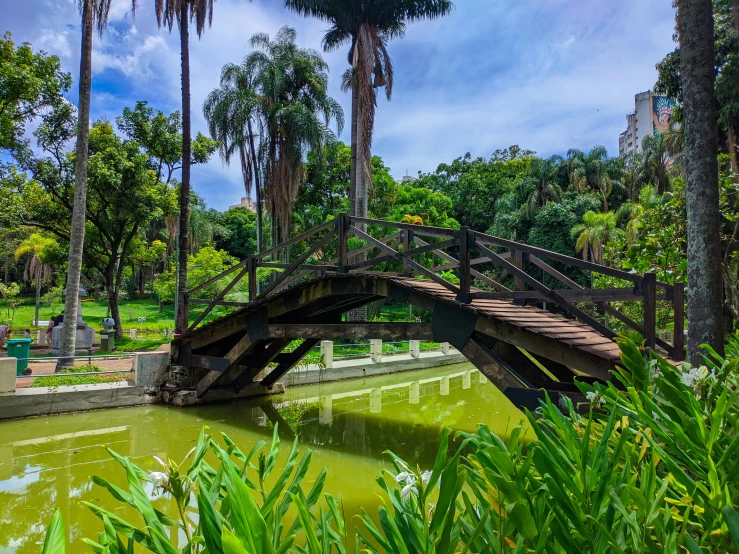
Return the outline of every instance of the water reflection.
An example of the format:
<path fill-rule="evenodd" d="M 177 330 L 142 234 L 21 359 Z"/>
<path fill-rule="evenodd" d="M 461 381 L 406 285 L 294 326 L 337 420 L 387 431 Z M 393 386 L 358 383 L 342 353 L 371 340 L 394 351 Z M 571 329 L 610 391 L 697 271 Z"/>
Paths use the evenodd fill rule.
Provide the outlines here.
<path fill-rule="evenodd" d="M 324 466 L 328 469 L 326 491 L 341 495 L 348 519 L 363 505 L 374 513 L 377 500 L 374 479 L 388 459 L 382 453 L 389 449 L 420 467 L 430 467 L 435 456 L 441 427 L 472 431 L 480 421 L 503 433 L 523 418 L 507 399 L 468 363 L 448 367 L 351 381 L 293 388 L 280 396 L 229 404 L 182 409 L 159 406 L 112 410 L 0 423 L 0 554 L 38 552 L 45 528 L 56 506 L 61 507 L 68 525 L 69 541 L 98 534 L 101 525 L 79 501 L 83 500 L 118 509 L 119 516 L 133 518 L 133 514 L 112 500 L 106 492 L 90 483 L 91 474 L 104 475 L 120 487 L 126 484 L 121 470 L 101 445 L 106 445 L 148 470 L 155 470 L 152 455 L 179 461 L 195 442 L 201 426 L 208 425 L 216 436 L 223 431 L 247 450 L 257 441 L 270 435 L 277 424 L 282 441 L 292 441 L 296 435 L 303 451 L 308 448 L 314 451 L 309 480 Z M 168 511 L 167 504 L 160 500 L 159 508 Z"/>

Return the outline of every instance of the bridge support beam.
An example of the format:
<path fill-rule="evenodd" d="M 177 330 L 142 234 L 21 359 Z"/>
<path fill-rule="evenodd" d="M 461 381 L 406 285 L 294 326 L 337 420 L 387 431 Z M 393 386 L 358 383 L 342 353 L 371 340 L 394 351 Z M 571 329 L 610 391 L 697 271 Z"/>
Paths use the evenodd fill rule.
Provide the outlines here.
<path fill-rule="evenodd" d="M 490 349 L 473 336 L 467 342 L 462 350 L 462 354 L 472 363 L 499 389 L 503 392 L 509 387 L 522 387 L 522 382 L 513 375 Z"/>

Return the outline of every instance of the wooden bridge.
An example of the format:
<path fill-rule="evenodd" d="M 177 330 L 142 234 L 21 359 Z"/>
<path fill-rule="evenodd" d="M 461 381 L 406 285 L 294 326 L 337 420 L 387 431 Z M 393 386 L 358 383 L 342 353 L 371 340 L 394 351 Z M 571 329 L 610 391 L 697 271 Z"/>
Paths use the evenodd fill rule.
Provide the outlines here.
<path fill-rule="evenodd" d="M 684 285 L 658 283 L 654 274 L 638 275 L 464 228 L 455 230 L 340 215 L 335 219 L 260 254 L 252 256 L 190 291 L 185 305 L 208 304 L 185 333 L 174 341 L 176 363 L 199 372 L 196 388 L 198 398 L 218 388 L 238 392 L 245 387 L 272 385 L 296 364 L 320 341 L 359 338 L 393 340 L 416 339 L 451 343 L 499 388 L 511 396 L 542 388 L 563 391 L 574 391 L 573 378 L 607 380 L 619 357 L 619 350 L 613 340 L 616 334 L 597 318 L 607 315 L 644 335 L 646 345 L 677 361 L 684 358 Z M 343 314 L 384 298 L 409 304 L 431 313 L 431 323 L 380 323 L 344 322 Z M 612 276 L 628 282 L 628 288 L 585 289 L 551 264 Z M 675 321 L 672 345 L 656 337 L 657 301 L 669 301 Z M 638 301 L 642 307 L 642 322 L 634 321 L 609 304 L 617 301 Z M 226 297 L 242 279 L 248 279 L 249 303 L 227 301 Z M 265 267 L 283 270 L 257 294 L 257 269 Z M 514 291 L 481 271 L 494 266 L 513 276 Z M 295 263 L 268 261 L 295 244 L 303 249 Z M 199 293 L 231 276 L 232 280 L 211 299 L 198 298 Z M 202 324 L 217 305 L 238 308 L 227 316 Z M 258 379 L 268 365 L 273 368 L 265 377 Z"/>

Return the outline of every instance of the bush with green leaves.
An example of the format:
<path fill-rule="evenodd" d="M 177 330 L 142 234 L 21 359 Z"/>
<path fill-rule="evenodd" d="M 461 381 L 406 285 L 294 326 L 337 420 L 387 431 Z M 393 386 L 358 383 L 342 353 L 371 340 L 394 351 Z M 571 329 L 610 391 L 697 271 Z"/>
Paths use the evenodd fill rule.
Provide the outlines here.
<path fill-rule="evenodd" d="M 275 468 L 279 446 L 276 430 L 269 453 L 259 453 L 266 444 L 261 440 L 246 456 L 224 434 L 225 450 L 202 432 L 189 467 L 163 462 L 164 472 L 147 474 L 126 459 L 110 451 L 126 470 L 130 491 L 121 490 L 99 476 L 92 481 L 108 489 L 116 500 L 126 503 L 141 513 L 145 524 L 140 528 L 97 506 L 87 504 L 103 522 L 104 530 L 97 541 L 85 540 L 96 553 L 124 554 L 132 551 L 133 542 L 159 554 L 192 553 L 224 554 L 347 553 L 352 542 L 354 552 L 413 554 L 497 553 L 739 553 L 739 517 L 734 506 L 739 496 L 739 358 L 725 360 L 709 349 L 705 367 L 677 366 L 620 338 L 623 367 L 614 372 L 614 380 L 609 384 L 578 385 L 588 401 L 583 414 L 567 399 L 564 412 L 547 399 L 535 414 L 527 412 L 528 425 L 520 424 L 502 438 L 481 424 L 476 433 L 457 433 L 456 450 L 449 456 L 449 430 L 444 430 L 433 469 L 418 468 L 389 452 L 392 465 L 377 480 L 384 494 L 376 518 L 363 509 L 355 536 L 349 539 L 338 500 L 325 493 L 320 504 L 325 469 L 307 494 L 300 488 L 310 460 L 310 451 L 299 461 L 296 441 L 275 484 L 268 491 L 264 482 Z M 141 485 L 148 480 L 176 500 L 179 520 L 155 511 Z M 62 553 L 53 545 L 64 545 L 60 516 L 54 516 L 47 539 L 44 553 Z M 182 551 L 167 543 L 165 527 L 183 530 L 189 540 Z M 210 449 L 220 464 L 216 471 L 204 459 Z M 739 337 L 733 337 L 726 351 L 739 353 Z M 195 520 L 186 514 L 198 511 Z"/>

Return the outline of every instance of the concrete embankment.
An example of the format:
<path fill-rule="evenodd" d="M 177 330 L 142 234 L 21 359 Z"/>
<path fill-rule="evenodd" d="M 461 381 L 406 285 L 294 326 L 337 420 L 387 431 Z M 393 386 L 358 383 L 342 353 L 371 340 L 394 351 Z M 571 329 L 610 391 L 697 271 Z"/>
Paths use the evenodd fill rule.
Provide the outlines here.
<path fill-rule="evenodd" d="M 133 361 L 134 380 L 102 384 L 48 387 L 16 388 L 16 358 L 0 358 L 0 420 L 6 419 L 152 404 L 166 402 L 172 395 L 160 393 L 160 386 L 167 382 L 170 359 L 169 352 L 137 353 Z M 464 362 L 465 358 L 453 349 L 447 353 L 439 351 L 385 356 L 380 360 L 369 358 L 358 358 L 347 360 L 332 360 L 329 367 L 310 365 L 297 367 L 280 380 L 271 392 L 281 392 L 285 386 L 294 386 L 367 377 L 435 367 Z M 216 394 L 206 402 L 220 402 L 232 399 Z M 175 404 L 187 405 L 201 402 L 194 400 Z"/>

